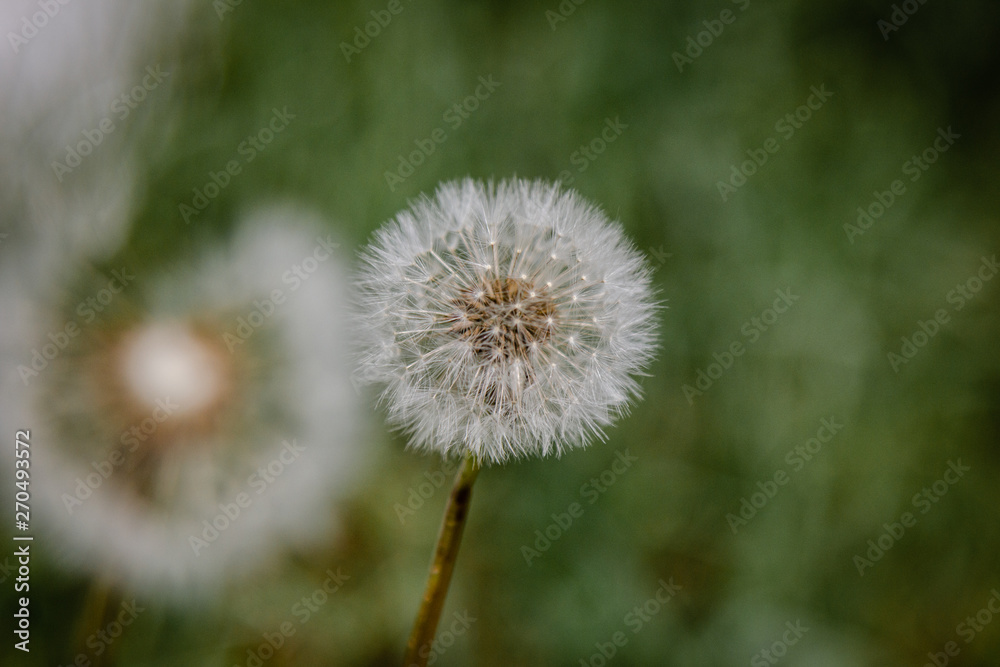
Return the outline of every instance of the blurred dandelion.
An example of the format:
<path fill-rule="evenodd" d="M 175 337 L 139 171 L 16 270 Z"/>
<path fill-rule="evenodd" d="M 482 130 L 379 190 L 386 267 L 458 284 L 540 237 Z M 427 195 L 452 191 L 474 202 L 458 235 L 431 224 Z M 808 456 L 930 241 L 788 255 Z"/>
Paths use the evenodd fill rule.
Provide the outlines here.
<path fill-rule="evenodd" d="M 22 264 L 22 275 L 57 273 L 67 266 L 65 258 L 85 256 L 100 260 L 111 256 L 129 229 L 128 221 L 143 182 L 135 139 L 152 118 L 165 125 L 162 111 L 170 97 L 179 43 L 189 27 L 190 2 L 130 3 L 124 0 L 95 0 L 85 3 L 46 3 L 45 7 L 32 0 L 12 0 L 0 6 L 0 22 L 13 29 L 4 32 L 9 51 L 0 61 L 0 117 L 0 217 L 6 245 L 34 248 L 32 260 Z M 131 91 L 143 81 L 147 67 L 163 70 L 152 92 L 144 87 L 141 105 L 131 98 Z M 0 244 L 0 255 L 7 261 L 19 260 L 16 253 L 6 253 Z"/>
<path fill-rule="evenodd" d="M 37 512 L 64 547 L 63 561 L 140 591 L 166 596 L 208 593 L 221 583 L 265 564 L 288 544 L 302 546 L 325 539 L 333 524 L 329 503 L 345 489 L 360 460 L 355 446 L 356 398 L 345 353 L 345 284 L 335 244 L 307 214 L 281 207 L 256 214 L 239 229 L 226 250 L 205 253 L 196 264 L 155 276 L 140 275 L 89 323 L 73 308 L 40 308 L 42 300 L 7 290 L 0 298 L 11 323 L 0 341 L 5 355 L 24 361 L 4 377 L 3 421 L 30 423 L 34 440 L 45 445 L 34 450 Z M 80 325 L 40 371 L 27 358 L 52 340 L 45 332 L 60 331 L 69 316 Z"/>
<path fill-rule="evenodd" d="M 533 455 L 559 455 L 571 448 L 584 446 L 626 410 L 640 389 L 634 378 L 651 360 L 655 347 L 655 304 L 645 261 L 623 234 L 600 210 L 556 185 L 517 179 L 486 184 L 469 180 L 441 185 L 434 198 L 420 199 L 381 230 L 363 256 L 358 297 L 366 343 L 360 367 L 362 379 L 387 385 L 381 396 L 391 422 L 408 431 L 412 447 L 465 457 L 447 506 L 425 596 L 407 647 L 406 664 L 426 664 L 458 549 L 474 482 L 480 465 Z"/>

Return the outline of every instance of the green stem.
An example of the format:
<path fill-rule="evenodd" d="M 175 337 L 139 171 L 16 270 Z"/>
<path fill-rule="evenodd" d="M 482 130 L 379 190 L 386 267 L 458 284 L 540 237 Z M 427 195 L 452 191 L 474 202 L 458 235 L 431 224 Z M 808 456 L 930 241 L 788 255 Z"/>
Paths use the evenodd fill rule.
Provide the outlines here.
<path fill-rule="evenodd" d="M 119 605 L 121 600 L 121 595 L 114 590 L 108 578 L 97 576 L 93 580 L 85 598 L 83 608 L 75 629 L 76 639 L 75 644 L 78 654 L 91 653 L 92 647 L 85 645 L 85 638 L 99 630 L 103 630 L 113 617 L 113 608 Z M 101 667 L 114 663 L 111 646 L 107 645 L 107 650 L 98 655 L 94 655 L 90 663 L 94 667 Z"/>
<path fill-rule="evenodd" d="M 471 499 L 472 486 L 480 469 L 472 457 L 467 456 L 459 470 L 449 497 L 437 542 L 423 599 L 408 642 L 404 663 L 404 667 L 425 667 L 430 653 L 430 645 L 434 638 L 447 593 Z"/>

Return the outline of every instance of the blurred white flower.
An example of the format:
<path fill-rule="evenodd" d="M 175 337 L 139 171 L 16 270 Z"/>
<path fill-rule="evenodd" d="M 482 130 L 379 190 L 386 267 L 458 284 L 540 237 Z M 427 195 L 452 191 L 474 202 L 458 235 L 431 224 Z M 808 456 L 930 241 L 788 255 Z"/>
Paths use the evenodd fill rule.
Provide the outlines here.
<path fill-rule="evenodd" d="M 63 270 L 67 256 L 103 259 L 114 253 L 126 235 L 139 180 L 134 142 L 144 118 L 169 99 L 178 36 L 185 27 L 189 3 L 160 1 L 136 3 L 120 0 L 89 0 L 85 2 L 6 0 L 0 7 L 4 43 L 0 49 L 0 209 L 1 258 L 22 263 L 22 272 L 43 276 Z M 146 68 L 160 68 L 155 81 L 147 76 Z M 132 93 L 145 78 L 148 85 L 133 99 Z M 71 151 L 79 158 L 66 158 Z"/>
<path fill-rule="evenodd" d="M 345 281 L 335 242 L 313 220 L 292 209 L 276 209 L 259 213 L 240 227 L 226 251 L 205 253 L 196 263 L 156 276 L 143 274 L 141 267 L 123 267 L 61 308 L 43 307 L 44 301 L 6 280 L 0 306 L 10 324 L 0 338 L 5 363 L 0 414 L 4 427 L 31 430 L 33 507 L 39 526 L 48 528 L 46 552 L 61 548 L 60 560 L 144 591 L 166 595 L 210 592 L 218 584 L 267 563 L 290 546 L 305 546 L 326 540 L 336 523 L 330 502 L 345 493 L 359 467 L 357 395 L 351 383 L 347 341 Z"/>
<path fill-rule="evenodd" d="M 380 230 L 363 256 L 364 267 L 358 280 L 360 310 L 366 344 L 359 373 L 363 380 L 387 384 L 382 396 L 390 421 L 408 431 L 412 447 L 449 454 L 471 454 L 481 462 L 500 462 L 513 457 L 556 454 L 585 444 L 624 411 L 639 390 L 633 377 L 649 363 L 655 347 L 654 304 L 645 260 L 600 210 L 556 185 L 518 180 L 487 184 L 468 180 L 441 185 L 433 199 L 422 198 Z"/>

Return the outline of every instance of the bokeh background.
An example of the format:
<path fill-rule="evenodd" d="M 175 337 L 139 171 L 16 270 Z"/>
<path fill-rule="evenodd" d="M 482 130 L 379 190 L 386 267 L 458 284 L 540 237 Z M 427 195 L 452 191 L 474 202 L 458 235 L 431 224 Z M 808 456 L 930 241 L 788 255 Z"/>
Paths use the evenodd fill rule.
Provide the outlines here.
<path fill-rule="evenodd" d="M 317 210 L 350 259 L 383 221 L 441 181 L 460 177 L 560 179 L 618 219 L 648 257 L 662 301 L 661 352 L 643 383 L 645 398 L 601 442 L 563 457 L 488 468 L 480 477 L 441 630 L 464 614 L 462 630 L 436 657 L 439 665 L 807 665 L 811 667 L 953 664 L 967 667 L 1000 665 L 1000 620 L 988 607 L 999 586 L 1000 285 L 991 266 L 1000 250 L 998 203 L 1000 6 L 992 2 L 640 2 L 263 2 L 219 0 L 195 4 L 113 3 L 64 5 L 25 45 L 3 40 L 3 261 L 39 256 L 4 275 L 4 292 L 65 275 L 64 264 L 105 275 L 123 262 L 148 274 L 182 267 L 206 247 L 225 243 L 248 212 L 277 200 Z M 362 389 L 366 464 L 329 512 L 329 537 L 222 585 L 214 595 L 178 601 L 107 588 L 78 568 L 39 517 L 31 574 L 32 652 L 13 650 L 14 572 L 0 571 L 4 665 L 65 665 L 82 655 L 93 665 L 398 665 L 423 585 L 447 490 L 438 458 L 408 453 L 403 439 L 384 428 L 373 396 Z M 108 104 L 158 64 L 169 74 L 81 167 L 59 183 L 50 166 L 80 134 L 109 114 Z M 270 119 L 276 108 L 295 117 L 188 222 L 182 210 Z M 98 656 L 86 640 L 117 612 L 95 590 L 146 609 Z M 307 618 L 293 610 L 337 569 L 350 578 Z M 902 363 L 905 344 L 942 308 L 949 318 Z M 904 189 L 864 230 L 856 220 L 899 179 Z M 3 32 L 19 32 L 38 4 L 17 2 L 4 12 Z M 917 173 L 910 162 L 950 130 L 958 136 Z M 261 660 L 265 639 L 290 621 L 296 632 Z M 8 377 L 38 343 L 26 339 L 2 365 Z M 549 527 L 574 501 L 584 509 L 567 529 Z M 7 466 L 0 507 L 12 516 L 13 476 Z M 445 138 L 429 155 L 410 156 L 440 127 Z M 1 434 L 6 449 L 24 423 L 8 417 Z M 900 537 L 885 538 L 906 511 L 916 520 Z M 766 146 L 779 146 L 762 165 L 739 166 Z M 547 529 L 558 536 L 534 557 L 525 556 Z M 662 581 L 679 587 L 666 603 L 652 602 Z M 621 474 L 606 473 L 625 451 L 636 460 Z M 785 312 L 772 311 L 779 290 L 794 297 Z M 11 546 L 12 520 L 3 520 L 0 541 Z M 941 484 L 951 462 L 968 469 Z M 822 420 L 843 424 L 831 439 Z"/>

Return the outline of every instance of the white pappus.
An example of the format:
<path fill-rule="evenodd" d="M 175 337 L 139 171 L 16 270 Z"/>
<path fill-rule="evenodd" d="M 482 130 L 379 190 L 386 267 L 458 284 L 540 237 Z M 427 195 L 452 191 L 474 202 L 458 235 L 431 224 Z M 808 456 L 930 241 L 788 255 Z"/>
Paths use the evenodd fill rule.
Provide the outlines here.
<path fill-rule="evenodd" d="M 481 463 L 495 463 L 531 455 L 559 455 L 570 448 L 584 446 L 625 411 L 640 390 L 635 378 L 650 362 L 656 346 L 655 315 L 658 309 L 650 285 L 650 272 L 642 255 L 600 209 L 556 184 L 518 179 L 484 183 L 469 179 L 442 184 L 433 198 L 423 197 L 379 230 L 362 256 L 363 267 L 357 279 L 359 316 L 364 343 L 359 372 L 361 380 L 386 385 L 381 397 L 391 423 L 408 432 L 411 446 L 448 455 L 471 455 Z"/>

